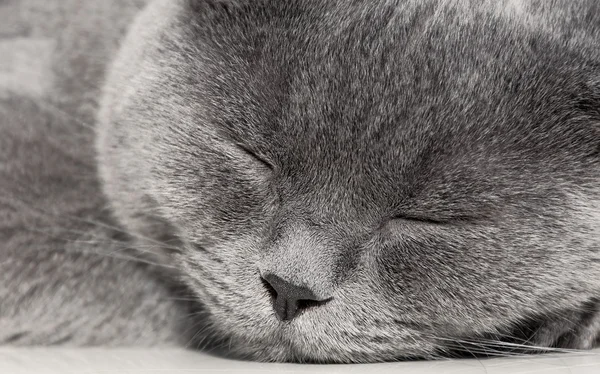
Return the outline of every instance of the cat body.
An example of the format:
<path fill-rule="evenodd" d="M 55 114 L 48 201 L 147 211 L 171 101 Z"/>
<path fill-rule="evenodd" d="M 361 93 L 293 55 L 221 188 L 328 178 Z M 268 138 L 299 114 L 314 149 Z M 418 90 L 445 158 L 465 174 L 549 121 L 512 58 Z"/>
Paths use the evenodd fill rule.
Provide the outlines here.
<path fill-rule="evenodd" d="M 173 283 L 185 288 L 203 311 L 190 314 L 188 305 L 160 301 L 151 291 L 136 293 L 145 302 L 168 309 L 155 320 L 184 321 L 162 329 L 157 344 L 179 340 L 224 343 L 235 354 L 254 359 L 280 361 L 357 362 L 392 360 L 409 357 L 437 357 L 460 349 L 478 353 L 502 341 L 539 347 L 589 348 L 598 343 L 600 273 L 600 47 L 600 11 L 595 1 L 480 1 L 154 0 L 133 22 L 116 55 L 107 50 L 103 89 L 85 92 L 98 98 L 89 111 L 95 120 L 96 163 L 108 205 L 110 228 L 125 232 L 137 258 L 157 268 L 138 272 L 169 295 Z M 90 327 L 73 330 L 74 342 L 94 342 Z M 101 316 L 70 309 L 69 321 Z M 56 280 L 60 261 L 49 260 L 48 278 Z M 128 344 L 127 336 L 106 341 Z M 83 190 L 77 196 L 88 203 L 91 199 Z M 24 339 L 16 331 L 8 341 Z M 8 295 L 13 307 L 24 305 Z M 199 314 L 201 322 L 182 317 Z M 96 188 L 93 197 L 103 201 Z"/>

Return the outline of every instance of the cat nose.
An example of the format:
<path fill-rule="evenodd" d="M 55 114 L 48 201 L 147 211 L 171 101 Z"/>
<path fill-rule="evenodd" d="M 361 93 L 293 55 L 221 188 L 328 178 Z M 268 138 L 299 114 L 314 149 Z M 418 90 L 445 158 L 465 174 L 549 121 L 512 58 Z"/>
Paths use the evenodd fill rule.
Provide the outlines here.
<path fill-rule="evenodd" d="M 265 286 L 271 294 L 273 298 L 273 307 L 279 320 L 284 321 L 288 321 L 293 319 L 302 311 L 308 308 L 320 306 L 328 302 L 332 298 L 323 299 L 319 299 L 309 288 L 295 285 L 273 274 L 268 274 L 261 278 Z"/>

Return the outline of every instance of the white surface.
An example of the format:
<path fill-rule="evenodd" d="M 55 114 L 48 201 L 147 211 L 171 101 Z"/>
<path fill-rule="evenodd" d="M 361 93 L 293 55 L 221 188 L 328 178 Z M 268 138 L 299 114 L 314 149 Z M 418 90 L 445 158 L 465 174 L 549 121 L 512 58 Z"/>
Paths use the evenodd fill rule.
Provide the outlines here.
<path fill-rule="evenodd" d="M 54 349 L 0 349 L 0 374 L 80 374 L 110 374 L 114 373 L 135 374 L 161 374 L 250 373 L 340 373 L 371 373 L 384 374 L 388 373 L 419 374 L 424 373 L 447 374 L 451 373 L 462 374 L 529 374 L 533 373 L 548 374 L 600 374 L 600 351 L 588 352 L 566 355 L 535 356 L 478 360 L 459 360 L 408 362 L 362 365 L 316 365 L 270 364 L 226 360 L 195 352 L 180 350 L 122 350 L 82 349 L 76 350 Z"/>

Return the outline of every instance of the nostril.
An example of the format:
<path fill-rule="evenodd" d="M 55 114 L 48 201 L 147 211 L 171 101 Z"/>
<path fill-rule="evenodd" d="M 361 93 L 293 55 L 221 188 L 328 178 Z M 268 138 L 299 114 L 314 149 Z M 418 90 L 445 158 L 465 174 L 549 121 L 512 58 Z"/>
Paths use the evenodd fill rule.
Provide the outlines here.
<path fill-rule="evenodd" d="M 320 300 L 314 300 L 302 299 L 297 301 L 297 303 L 298 309 L 303 310 L 315 307 L 321 306 L 329 302 L 332 299 Z"/>
<path fill-rule="evenodd" d="M 274 301 L 277 297 L 277 292 L 269 282 L 262 277 L 261 276 L 261 281 L 263 284 L 266 290 L 269 294 Z"/>
<path fill-rule="evenodd" d="M 332 299 L 320 299 L 316 297 L 312 290 L 305 287 L 295 285 L 273 274 L 269 274 L 264 277 L 261 277 L 261 281 L 272 298 L 274 311 L 279 319 L 283 321 L 290 320 L 297 316 L 301 312 L 307 309 L 323 305 Z"/>

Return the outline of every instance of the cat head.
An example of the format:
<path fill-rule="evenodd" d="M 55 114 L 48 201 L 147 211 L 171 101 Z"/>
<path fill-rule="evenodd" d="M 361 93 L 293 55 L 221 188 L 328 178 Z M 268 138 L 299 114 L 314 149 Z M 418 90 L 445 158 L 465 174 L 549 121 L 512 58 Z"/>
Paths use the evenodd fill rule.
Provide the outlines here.
<path fill-rule="evenodd" d="M 236 353 L 256 359 L 280 361 L 359 362 L 435 356 L 459 348 L 458 341 L 505 337 L 531 321 L 544 325 L 551 338 L 545 342 L 526 335 L 534 343 L 553 345 L 565 332 L 552 323 L 589 304 L 600 288 L 599 224 L 600 206 L 600 93 L 598 55 L 587 43 L 571 49 L 548 35 L 515 30 L 508 21 L 476 9 L 479 17 L 463 17 L 454 7 L 436 8 L 435 2 L 344 1 L 188 1 L 157 0 L 135 22 L 108 77 L 99 117 L 98 147 L 101 176 L 115 212 L 132 234 L 165 243 L 155 255 L 175 267 L 206 309 L 212 331 Z"/>

